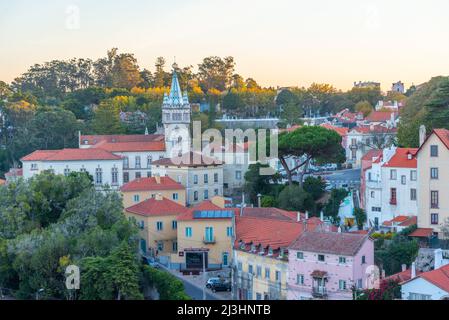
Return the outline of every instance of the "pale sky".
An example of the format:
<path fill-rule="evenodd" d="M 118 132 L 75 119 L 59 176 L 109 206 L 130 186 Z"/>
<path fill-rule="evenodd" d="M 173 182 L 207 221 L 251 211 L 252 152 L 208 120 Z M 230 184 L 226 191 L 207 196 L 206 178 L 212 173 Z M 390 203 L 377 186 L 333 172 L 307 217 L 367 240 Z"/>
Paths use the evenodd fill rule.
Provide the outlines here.
<path fill-rule="evenodd" d="M 164 56 L 170 66 L 175 55 L 179 65 L 197 65 L 203 57 L 214 55 L 235 57 L 238 73 L 245 77 L 252 77 L 265 86 L 308 86 L 311 82 L 330 83 L 340 89 L 349 89 L 354 81 L 369 80 L 381 82 L 384 89 L 388 89 L 392 82 L 402 80 L 407 86 L 424 82 L 437 75 L 449 75 L 449 0 L 366 0 L 275 0 L 128 0 L 124 1 L 108 0 L 0 0 L 0 80 L 10 82 L 34 64 L 52 60 L 79 57 L 96 59 L 105 55 L 109 48 L 118 47 L 121 52 L 135 53 L 141 67 L 152 70 L 156 57 Z"/>

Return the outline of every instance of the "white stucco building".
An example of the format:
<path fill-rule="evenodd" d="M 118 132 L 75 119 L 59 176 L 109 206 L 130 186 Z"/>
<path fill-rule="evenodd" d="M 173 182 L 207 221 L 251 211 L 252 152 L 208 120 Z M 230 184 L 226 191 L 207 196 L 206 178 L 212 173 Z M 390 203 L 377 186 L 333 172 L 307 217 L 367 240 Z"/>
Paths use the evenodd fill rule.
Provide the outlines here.
<path fill-rule="evenodd" d="M 100 188 L 107 185 L 116 190 L 123 184 L 123 161 L 121 157 L 101 149 L 64 149 L 62 150 L 38 150 L 28 155 L 21 159 L 23 166 L 23 178 L 28 179 L 44 171 L 50 171 L 56 174 L 68 175 L 72 172 L 87 172 L 93 177 L 93 181 L 96 186 Z"/>
<path fill-rule="evenodd" d="M 417 216 L 418 212 L 417 195 L 418 184 L 417 163 L 415 154 L 418 149 L 389 147 L 383 150 L 382 154 L 373 159 L 371 167 L 364 171 L 366 184 L 364 200 L 369 226 L 381 226 L 384 222 L 392 220 L 400 216 Z"/>

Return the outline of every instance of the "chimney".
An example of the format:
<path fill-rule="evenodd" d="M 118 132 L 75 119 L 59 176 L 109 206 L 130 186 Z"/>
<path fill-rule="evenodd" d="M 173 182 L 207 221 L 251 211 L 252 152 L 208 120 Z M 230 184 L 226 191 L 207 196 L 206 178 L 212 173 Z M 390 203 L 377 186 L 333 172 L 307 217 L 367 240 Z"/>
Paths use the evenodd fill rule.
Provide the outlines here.
<path fill-rule="evenodd" d="M 162 201 L 163 199 L 162 194 L 160 193 L 158 193 L 155 198 L 157 201 Z"/>
<path fill-rule="evenodd" d="M 413 262 L 411 268 L 411 279 L 415 278 L 416 276 L 416 264 L 417 263 Z"/>
<path fill-rule="evenodd" d="M 261 199 L 262 195 L 260 194 L 257 195 L 258 201 L 258 207 L 261 208 L 262 207 L 261 204 Z"/>
<path fill-rule="evenodd" d="M 321 211 L 320 215 L 320 219 L 323 223 L 324 221 L 324 213 L 325 212 Z"/>
<path fill-rule="evenodd" d="M 402 264 L 401 266 L 402 268 L 402 272 L 405 272 L 407 269 L 407 265 L 406 264 Z"/>
<path fill-rule="evenodd" d="M 342 233 L 342 229 L 340 225 L 338 228 L 338 233 Z"/>
<path fill-rule="evenodd" d="M 407 152 L 407 158 L 408 160 L 412 160 L 413 157 L 411 153 L 409 152 Z"/>
<path fill-rule="evenodd" d="M 300 222 L 301 220 L 301 213 L 299 212 L 297 212 L 297 222 Z"/>
<path fill-rule="evenodd" d="M 308 220 L 309 218 L 309 213 L 310 212 L 306 211 L 305 216 L 305 220 Z"/>
<path fill-rule="evenodd" d="M 156 176 L 155 174 L 155 179 L 157 184 L 161 184 L 161 178 L 159 174 L 157 174 Z"/>
<path fill-rule="evenodd" d="M 426 137 L 426 127 L 423 125 L 421 125 L 419 129 L 419 147 L 420 147 L 424 144 Z"/>
<path fill-rule="evenodd" d="M 443 250 L 441 249 L 436 249 L 434 253 L 434 268 L 435 270 L 440 268 L 444 265 L 443 262 Z"/>

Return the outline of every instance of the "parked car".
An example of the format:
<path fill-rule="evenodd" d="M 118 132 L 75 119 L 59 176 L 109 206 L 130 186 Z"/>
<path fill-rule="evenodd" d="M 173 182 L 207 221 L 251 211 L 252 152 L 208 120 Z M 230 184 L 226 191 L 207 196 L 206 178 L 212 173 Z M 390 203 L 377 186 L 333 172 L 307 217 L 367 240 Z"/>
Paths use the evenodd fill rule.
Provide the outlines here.
<path fill-rule="evenodd" d="M 222 281 L 212 284 L 211 289 L 213 292 L 226 291 L 231 291 L 231 283 L 229 282 L 221 282 Z"/>
<path fill-rule="evenodd" d="M 212 278 L 209 278 L 206 283 L 206 288 L 211 289 L 213 284 L 220 283 L 222 282 L 220 278 L 216 277 Z"/>

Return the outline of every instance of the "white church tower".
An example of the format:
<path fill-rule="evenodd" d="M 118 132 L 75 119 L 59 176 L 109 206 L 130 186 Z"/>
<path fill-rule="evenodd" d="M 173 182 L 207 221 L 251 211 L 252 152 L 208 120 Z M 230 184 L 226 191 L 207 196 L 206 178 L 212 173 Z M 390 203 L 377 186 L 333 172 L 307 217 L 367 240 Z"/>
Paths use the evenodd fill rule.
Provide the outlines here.
<path fill-rule="evenodd" d="M 177 157 L 190 151 L 191 142 L 190 133 L 191 107 L 188 98 L 187 91 L 182 93 L 176 71 L 177 66 L 175 62 L 173 66 L 173 71 L 171 87 L 169 95 L 165 94 L 162 107 L 162 122 L 164 127 L 166 150 L 166 157 L 169 158 Z"/>

